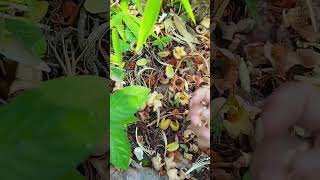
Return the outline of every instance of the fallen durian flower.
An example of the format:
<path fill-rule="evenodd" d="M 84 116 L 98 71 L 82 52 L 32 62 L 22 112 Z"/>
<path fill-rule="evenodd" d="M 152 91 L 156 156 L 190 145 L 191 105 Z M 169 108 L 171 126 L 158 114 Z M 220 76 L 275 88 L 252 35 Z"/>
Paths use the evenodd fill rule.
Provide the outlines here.
<path fill-rule="evenodd" d="M 170 52 L 168 51 L 163 51 L 156 54 L 162 58 L 165 58 L 169 56 L 170 54 Z"/>
<path fill-rule="evenodd" d="M 161 128 L 159 129 L 166 130 L 168 128 L 171 122 L 171 119 L 167 119 L 163 118 L 160 123 L 159 127 Z"/>
<path fill-rule="evenodd" d="M 185 105 L 189 104 L 190 98 L 190 96 L 185 92 L 178 92 L 177 94 L 176 92 L 175 98 L 174 96 L 175 101 L 179 102 L 180 104 L 184 106 Z"/>
<path fill-rule="evenodd" d="M 157 155 L 151 159 L 153 166 L 156 171 L 160 171 L 161 167 L 162 167 L 161 163 L 162 159 L 159 153 L 157 153 Z"/>
<path fill-rule="evenodd" d="M 194 131 L 193 131 L 189 129 L 188 129 L 184 131 L 183 134 L 183 139 L 185 142 L 189 142 L 191 140 L 195 137 L 195 135 Z"/>
<path fill-rule="evenodd" d="M 180 126 L 179 122 L 177 120 L 174 122 L 171 121 L 170 126 L 173 132 L 174 131 L 178 131 L 179 130 L 179 126 Z"/>
<path fill-rule="evenodd" d="M 179 147 L 179 143 L 177 142 L 173 142 L 169 144 L 168 143 L 167 150 L 170 152 L 176 151 Z"/>
<path fill-rule="evenodd" d="M 180 47 L 178 46 L 174 48 L 173 53 L 174 57 L 179 60 L 183 58 L 182 57 L 186 56 L 187 54 L 184 49 L 184 47 Z"/>
<path fill-rule="evenodd" d="M 162 105 L 161 99 L 163 99 L 163 95 L 158 93 L 159 92 L 154 91 L 153 93 L 149 95 L 148 99 L 147 104 L 149 107 L 153 107 L 153 110 L 154 112 L 158 110 L 156 109 L 159 109 Z"/>

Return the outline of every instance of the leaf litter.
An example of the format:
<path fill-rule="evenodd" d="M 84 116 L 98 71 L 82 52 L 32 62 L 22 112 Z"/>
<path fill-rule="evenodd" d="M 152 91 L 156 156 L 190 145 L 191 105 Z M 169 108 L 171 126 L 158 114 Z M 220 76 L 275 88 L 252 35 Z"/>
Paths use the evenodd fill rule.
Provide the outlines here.
<path fill-rule="evenodd" d="M 213 70 L 213 91 L 211 91 L 211 103 L 213 108 L 211 122 L 211 162 L 212 176 L 216 179 L 250 179 L 249 173 L 250 161 L 252 154 L 255 150 L 255 145 L 262 139 L 261 117 L 261 111 L 266 99 L 276 88 L 289 81 L 307 81 L 319 85 L 318 77 L 319 67 L 319 31 L 319 13 L 320 7 L 317 1 L 286 0 L 265 2 L 261 0 L 225 1 L 214 0 L 213 11 L 213 41 L 211 47 Z M 304 134 L 303 130 L 295 128 L 300 134 Z"/>
<path fill-rule="evenodd" d="M 142 107 L 136 114 L 138 121 L 128 127 L 127 131 L 132 151 L 130 168 L 141 167 L 147 167 L 153 169 L 163 179 L 166 175 L 170 180 L 187 179 L 209 179 L 210 177 L 208 162 L 210 150 L 200 148 L 197 141 L 197 135 L 188 127 L 191 123 L 188 114 L 190 106 L 190 100 L 194 91 L 201 87 L 210 87 L 210 37 L 209 26 L 210 22 L 209 13 L 209 9 L 205 12 L 195 13 L 196 24 L 190 19 L 186 20 L 177 6 L 172 7 L 164 5 L 153 29 L 154 35 L 147 39 L 147 46 L 143 48 L 138 52 L 134 53 L 135 48 L 124 52 L 122 57 L 126 67 L 130 64 L 130 68 L 124 68 L 124 84 L 129 85 L 140 85 L 149 88 L 151 92 L 145 106 Z M 145 153 L 142 160 L 138 151 L 141 147 Z M 133 6 L 131 10 L 139 10 Z M 194 7 L 200 9 L 200 4 Z M 153 37 L 158 35 L 158 39 Z M 140 13 L 136 15 L 139 17 Z"/>

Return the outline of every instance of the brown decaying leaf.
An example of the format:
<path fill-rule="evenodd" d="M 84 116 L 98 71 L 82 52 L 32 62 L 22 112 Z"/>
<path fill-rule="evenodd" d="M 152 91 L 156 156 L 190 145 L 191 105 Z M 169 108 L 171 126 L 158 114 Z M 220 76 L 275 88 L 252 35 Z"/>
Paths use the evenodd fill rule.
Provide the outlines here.
<path fill-rule="evenodd" d="M 218 56 L 217 54 L 217 59 L 223 64 L 222 67 L 223 78 L 218 78 L 214 80 L 214 84 L 217 89 L 220 93 L 223 93 L 224 91 L 232 88 L 238 79 L 238 77 L 239 71 L 238 73 L 239 65 L 239 60 L 235 58 L 233 54 L 229 50 L 223 49 L 219 49 L 220 54 Z"/>
<path fill-rule="evenodd" d="M 65 19 L 65 23 L 66 21 L 67 23 L 72 25 L 76 22 L 76 18 L 78 17 L 80 6 L 75 3 L 75 2 L 71 0 L 68 0 L 64 1 L 64 2 L 62 6 L 62 14 Z"/>
<path fill-rule="evenodd" d="M 176 75 L 175 75 L 171 81 L 172 88 L 175 90 L 180 91 L 184 90 L 185 86 L 185 79 L 182 78 Z"/>

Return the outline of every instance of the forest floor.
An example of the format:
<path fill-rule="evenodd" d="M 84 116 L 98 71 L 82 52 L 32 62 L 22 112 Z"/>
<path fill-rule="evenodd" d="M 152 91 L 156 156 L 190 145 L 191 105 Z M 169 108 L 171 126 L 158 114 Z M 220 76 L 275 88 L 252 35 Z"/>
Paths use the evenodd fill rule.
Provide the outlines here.
<path fill-rule="evenodd" d="M 319 73 L 320 55 L 319 42 L 320 38 L 319 25 L 319 4 L 315 1 L 284 0 L 276 1 L 232 1 L 214 0 L 213 12 L 214 19 L 211 25 L 213 29 L 211 51 L 212 51 L 211 60 L 213 67 L 213 91 L 211 91 L 211 108 L 213 108 L 211 116 L 214 125 L 210 128 L 212 133 L 211 155 L 211 175 L 216 179 L 249 179 L 248 172 L 252 155 L 256 148 L 256 144 L 261 140 L 263 133 L 261 126 L 261 112 L 268 96 L 280 86 L 290 81 L 308 81 L 312 83 L 319 83 Z M 301 131 L 294 128 L 293 132 L 301 135 Z"/>
<path fill-rule="evenodd" d="M 197 1 L 203 3 L 192 4 L 197 23 L 193 24 L 186 13 L 180 9 L 178 2 L 173 7 L 168 4 L 163 4 L 156 24 L 154 30 L 155 34 L 164 42 L 158 42 L 153 38 L 149 38 L 147 42 L 148 47 L 143 49 L 137 54 L 133 51 L 129 50 L 124 54 L 123 59 L 125 63 L 125 77 L 123 82 L 113 84 L 115 90 L 128 85 L 138 85 L 146 87 L 151 90 L 151 94 L 145 107 L 140 110 L 136 115 L 138 122 L 129 126 L 127 131 L 132 151 L 130 171 L 125 172 L 121 175 L 115 176 L 115 178 L 141 179 L 151 179 L 164 178 L 168 174 L 171 180 L 172 178 L 188 179 L 192 178 L 199 179 L 210 179 L 209 166 L 203 165 L 189 174 L 184 174 L 194 165 L 209 158 L 210 149 L 201 149 L 197 144 L 195 134 L 188 127 L 191 122 L 188 114 L 190 106 L 189 102 L 192 96 L 193 92 L 201 87 L 205 87 L 209 88 L 210 80 L 210 16 L 209 7 L 204 5 L 206 1 Z M 147 167 L 155 170 L 157 177 L 144 175 L 148 171 L 140 171 Z M 134 152 L 139 150 L 142 147 L 147 150 L 143 152 L 143 158 L 139 160 L 139 154 Z M 131 174 L 132 167 L 142 175 L 137 177 Z M 117 172 L 111 171 L 114 175 Z M 156 106 L 161 107 L 156 110 Z"/>

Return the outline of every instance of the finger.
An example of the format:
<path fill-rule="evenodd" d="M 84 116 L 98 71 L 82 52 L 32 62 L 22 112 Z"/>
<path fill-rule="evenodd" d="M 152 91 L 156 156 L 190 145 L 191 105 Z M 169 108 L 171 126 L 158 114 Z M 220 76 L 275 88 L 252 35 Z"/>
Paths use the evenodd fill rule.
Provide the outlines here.
<path fill-rule="evenodd" d="M 261 180 L 268 179 L 265 177 L 273 176 L 269 178 L 270 179 L 274 180 L 272 179 L 290 180 L 286 178 L 287 174 L 287 169 L 286 165 L 289 157 L 287 153 L 294 149 L 301 144 L 301 141 L 297 138 L 289 136 L 283 136 L 285 137 L 271 138 L 265 138 L 261 144 L 257 148 L 254 153 L 250 169 L 251 174 L 254 180 Z"/>
<path fill-rule="evenodd" d="M 209 104 L 210 100 L 210 89 L 208 88 L 201 88 L 197 90 L 196 90 L 193 95 L 191 102 L 192 105 L 195 105 L 199 104 L 203 101 L 208 104 Z"/>
<path fill-rule="evenodd" d="M 195 106 L 193 106 L 190 110 L 190 114 L 191 122 L 195 125 L 197 125 L 201 123 L 201 117 L 203 106 L 199 105 Z"/>
<path fill-rule="evenodd" d="M 208 141 L 202 138 L 196 138 L 195 140 L 198 144 L 200 148 L 210 148 L 210 141 Z"/>
<path fill-rule="evenodd" d="M 201 115 L 203 119 L 205 119 L 209 124 L 210 118 L 210 110 L 211 109 L 207 108 L 203 111 L 202 111 Z"/>
<path fill-rule="evenodd" d="M 206 139 L 205 140 L 210 142 L 210 129 L 205 127 L 203 128 L 201 128 L 200 131 L 200 136 L 204 138 L 202 139 Z"/>
<path fill-rule="evenodd" d="M 210 141 L 210 129 L 206 127 L 204 127 L 200 128 L 196 126 L 191 124 L 190 129 L 200 138 L 207 141 Z"/>
<path fill-rule="evenodd" d="M 307 151 L 303 153 L 300 153 L 296 155 L 292 162 L 292 166 L 295 174 L 299 176 L 300 177 L 304 177 L 304 179 L 309 180 L 319 180 L 320 178 L 320 149 L 318 148 L 316 149 L 312 149 Z"/>
<path fill-rule="evenodd" d="M 319 90 L 315 89 L 312 85 L 305 83 L 290 83 L 285 86 L 279 89 L 268 98 L 267 103 L 264 109 L 264 113 L 262 115 L 262 122 L 264 129 L 265 136 L 278 136 L 283 135 L 288 133 L 288 128 L 296 124 L 297 123 L 303 126 L 308 127 L 315 128 L 315 125 L 320 127 L 320 122 L 315 121 L 316 117 L 320 117 L 320 112 L 314 106 L 318 107 L 320 104 L 320 99 Z"/>

